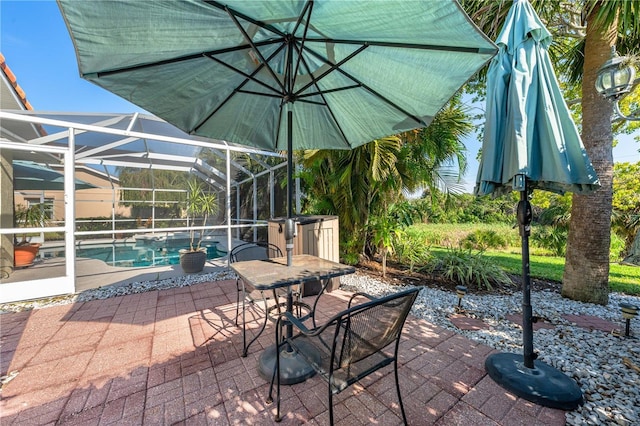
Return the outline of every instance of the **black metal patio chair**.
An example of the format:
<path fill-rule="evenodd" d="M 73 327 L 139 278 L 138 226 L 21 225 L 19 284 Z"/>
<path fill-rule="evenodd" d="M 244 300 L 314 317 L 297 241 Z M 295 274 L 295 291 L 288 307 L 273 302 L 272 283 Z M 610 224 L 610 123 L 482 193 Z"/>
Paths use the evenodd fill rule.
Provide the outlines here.
<path fill-rule="evenodd" d="M 242 306 L 243 357 L 247 356 L 248 350 L 251 345 L 262 333 L 265 329 L 268 321 L 272 312 L 277 311 L 277 315 L 285 311 L 285 302 L 279 300 L 279 297 L 285 297 L 284 289 L 273 290 L 272 295 L 266 295 L 264 291 L 257 290 L 246 283 L 240 278 L 236 279 L 237 295 L 235 325 L 239 326 L 238 321 L 240 305 Z M 241 244 L 233 248 L 229 254 L 231 263 L 242 261 L 255 260 L 264 260 L 283 256 L 282 252 L 279 247 L 271 243 L 265 242 L 254 242 Z M 260 329 L 249 343 L 246 342 L 246 301 L 249 301 L 253 306 L 258 306 L 257 301 L 261 301 L 264 307 L 263 311 L 264 317 Z M 297 300 L 293 303 L 300 318 L 303 311 L 308 312 L 311 307 Z M 300 299 L 301 291 L 297 286 L 293 291 L 297 299 Z M 269 300 L 273 300 L 276 302 L 269 307 Z M 242 302 L 240 299 L 242 293 Z"/>
<path fill-rule="evenodd" d="M 279 318 L 276 327 L 276 340 L 282 349 L 277 351 L 276 364 L 270 386 L 267 403 L 273 402 L 274 381 L 276 388 L 276 410 L 275 421 L 280 422 L 280 377 L 278 373 L 280 362 L 280 352 L 290 350 L 299 352 L 316 372 L 328 382 L 328 400 L 330 424 L 334 425 L 333 412 L 333 395 L 338 394 L 356 382 L 381 368 L 393 363 L 397 393 L 403 421 L 407 423 L 401 396 L 398 378 L 398 350 L 402 328 L 419 291 L 419 287 L 380 298 L 375 298 L 364 293 L 356 293 L 351 298 L 347 309 L 335 315 L 323 325 L 309 329 L 292 314 L 285 312 Z M 291 338 L 283 340 L 282 328 L 291 323 L 299 332 Z M 359 297 L 367 298 L 367 302 L 352 306 L 354 300 Z M 396 342 L 393 352 L 384 349 Z"/>

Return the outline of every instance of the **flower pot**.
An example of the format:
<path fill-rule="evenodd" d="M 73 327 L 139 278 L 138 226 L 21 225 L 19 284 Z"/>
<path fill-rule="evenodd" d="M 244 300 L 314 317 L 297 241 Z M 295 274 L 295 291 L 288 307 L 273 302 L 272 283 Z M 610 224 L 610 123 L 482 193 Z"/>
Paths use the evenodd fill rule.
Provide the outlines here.
<path fill-rule="evenodd" d="M 180 255 L 180 265 L 185 273 L 195 273 L 200 272 L 203 270 L 207 257 L 206 249 L 201 249 L 196 251 L 192 251 L 188 249 L 184 249 L 179 251 Z"/>
<path fill-rule="evenodd" d="M 38 253 L 40 245 L 39 243 L 34 243 L 28 244 L 14 246 L 14 267 L 24 267 L 32 265 Z"/>

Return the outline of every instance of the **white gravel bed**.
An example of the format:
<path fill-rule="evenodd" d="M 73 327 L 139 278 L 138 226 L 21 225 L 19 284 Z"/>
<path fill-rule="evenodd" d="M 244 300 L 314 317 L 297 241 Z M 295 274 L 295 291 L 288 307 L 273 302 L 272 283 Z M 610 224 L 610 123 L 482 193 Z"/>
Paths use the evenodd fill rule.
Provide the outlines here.
<path fill-rule="evenodd" d="M 631 321 L 631 338 L 622 338 L 599 330 L 590 331 L 571 324 L 560 316 L 568 314 L 592 315 L 618 323 L 620 329 L 625 330 L 619 304 L 623 302 L 640 306 L 640 298 L 611 293 L 608 306 L 588 304 L 565 299 L 551 290 L 531 293 L 531 302 L 534 315 L 542 318 L 554 325 L 554 329 L 542 329 L 534 332 L 534 349 L 539 355 L 539 359 L 560 370 L 577 381 L 585 395 L 585 404 L 577 409 L 566 414 L 567 425 L 640 425 L 640 373 L 622 362 L 626 358 L 636 365 L 640 365 L 640 337 L 640 317 Z M 463 299 L 463 307 L 473 316 L 482 320 L 491 326 L 489 330 L 467 331 L 456 328 L 447 318 L 454 313 L 457 300 L 456 293 L 423 287 L 411 313 L 432 323 L 504 352 L 522 353 L 522 329 L 504 317 L 509 314 L 521 313 L 522 294 L 518 291 L 511 295 L 474 295 L 472 289 Z M 160 281 L 134 283 L 122 286 L 98 288 L 77 294 L 9 304 L 0 304 L 0 313 L 21 311 L 29 309 L 100 299 L 152 290 L 186 286 L 209 281 L 235 279 L 233 272 L 223 271 L 208 274 L 183 276 Z M 347 290 L 362 291 L 375 295 L 382 295 L 394 292 L 398 288 L 364 274 L 357 273 L 341 278 L 342 287 Z"/>

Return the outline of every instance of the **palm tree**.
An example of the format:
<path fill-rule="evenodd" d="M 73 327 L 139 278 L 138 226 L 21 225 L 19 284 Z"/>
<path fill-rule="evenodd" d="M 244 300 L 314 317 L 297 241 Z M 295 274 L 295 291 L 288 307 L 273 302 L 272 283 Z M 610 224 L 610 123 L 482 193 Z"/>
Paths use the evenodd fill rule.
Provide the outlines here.
<path fill-rule="evenodd" d="M 577 82 L 582 84 L 582 139 L 588 154 L 600 179 L 601 188 L 591 195 L 574 195 L 573 199 L 562 293 L 564 297 L 582 301 L 603 304 L 608 303 L 608 286 L 613 164 L 612 149 L 613 136 L 611 119 L 612 105 L 596 93 L 594 85 L 598 69 L 610 56 L 611 47 L 615 45 L 620 53 L 625 54 L 640 43 L 640 2 L 621 0 L 552 1 L 531 0 L 531 3 L 557 38 L 551 51 L 556 57 L 557 69 L 562 71 L 566 83 Z M 463 7 L 488 36 L 495 39 L 512 1 L 487 2 L 476 0 L 462 0 Z"/>
<path fill-rule="evenodd" d="M 612 104 L 597 94 L 595 87 L 598 69 L 610 56 L 611 47 L 616 44 L 617 28 L 616 19 L 608 25 L 601 25 L 596 19 L 601 6 L 597 3 L 587 16 L 587 27 L 582 82 L 582 138 L 588 153 L 600 180 L 601 188 L 590 195 L 573 195 L 562 290 L 562 296 L 572 299 L 601 304 L 608 304 L 608 278 L 613 185 L 613 163 L 612 148 L 613 138 L 611 120 L 613 109 Z"/>
<path fill-rule="evenodd" d="M 342 234 L 359 237 L 367 226 L 372 209 L 378 202 L 393 193 L 397 193 L 403 182 L 396 166 L 400 154 L 402 143 L 399 137 L 389 137 L 376 140 L 349 151 L 326 150 L 306 151 L 303 157 L 303 164 L 307 171 L 304 176 L 308 194 L 314 203 L 312 209 L 317 213 L 338 215 Z"/>
<path fill-rule="evenodd" d="M 306 151 L 303 156 L 303 165 L 306 170 L 303 174 L 308 196 L 313 203 L 310 209 L 319 214 L 338 214 L 342 237 L 349 237 L 358 241 L 360 249 L 364 253 L 368 238 L 366 233 L 371 215 L 384 213 L 387 208 L 407 194 L 426 189 L 454 189 L 466 165 L 464 154 L 465 148 L 460 140 L 473 130 L 468 111 L 460 103 L 458 97 L 454 99 L 438 113 L 428 128 L 376 140 L 350 151 Z"/>

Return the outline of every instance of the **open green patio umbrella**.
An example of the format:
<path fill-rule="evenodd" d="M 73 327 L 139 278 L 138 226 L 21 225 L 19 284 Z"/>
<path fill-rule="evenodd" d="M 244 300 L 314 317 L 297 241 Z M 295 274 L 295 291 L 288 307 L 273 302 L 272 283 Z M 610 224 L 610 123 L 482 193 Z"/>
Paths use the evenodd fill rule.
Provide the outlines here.
<path fill-rule="evenodd" d="M 530 195 L 535 188 L 561 193 L 568 191 L 582 194 L 599 188 L 598 180 L 560 90 L 547 51 L 552 37 L 527 0 L 515 0 L 496 43 L 500 51 L 490 64 L 487 76 L 487 100 L 485 129 L 481 160 L 475 191 L 477 195 L 500 194 L 515 190 L 521 192 L 517 211 L 522 243 L 523 295 L 523 356 L 509 353 L 494 354 L 487 358 L 485 366 L 490 376 L 501 385 L 520 396 L 543 405 L 565 409 L 573 409 L 582 402 L 581 390 L 574 381 L 549 365 L 537 360 L 533 348 L 532 309 L 530 299 L 529 245 L 531 214 Z"/>
<path fill-rule="evenodd" d="M 158 116 L 188 133 L 275 151 L 314 149 L 350 149 L 382 137 L 425 126 L 460 87 L 495 55 L 497 47 L 473 24 L 455 0 L 412 1 L 400 0 L 375 1 L 354 0 L 178 1 L 95 1 L 57 0 L 75 46 L 81 76 Z M 288 210 L 291 217 L 291 190 Z"/>

